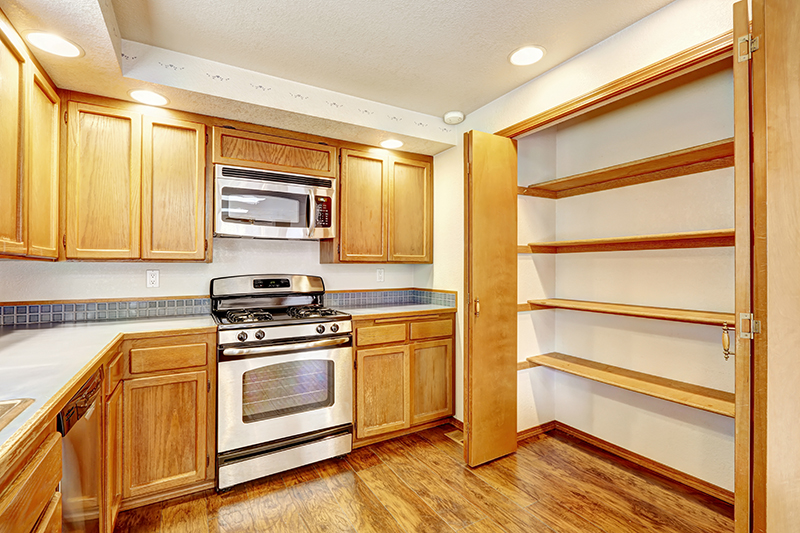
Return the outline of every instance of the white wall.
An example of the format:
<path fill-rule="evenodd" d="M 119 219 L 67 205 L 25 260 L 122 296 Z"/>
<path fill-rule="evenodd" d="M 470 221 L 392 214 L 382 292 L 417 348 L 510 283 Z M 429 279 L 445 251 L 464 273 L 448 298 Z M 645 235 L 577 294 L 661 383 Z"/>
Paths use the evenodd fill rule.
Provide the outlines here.
<path fill-rule="evenodd" d="M 213 263 L 61 262 L 57 263 L 13 260 L 0 260 L 0 302 L 42 300 L 125 297 L 186 296 L 208 295 L 210 278 L 241 274 L 280 273 L 301 273 L 323 276 L 327 290 L 385 288 L 404 288 L 414 286 L 414 265 L 365 265 L 319 264 L 319 243 L 312 241 L 280 241 L 214 238 Z M 160 288 L 148 289 L 145 285 L 145 273 L 147 269 L 160 269 Z M 385 283 L 376 282 L 376 266 L 385 268 Z"/>
<path fill-rule="evenodd" d="M 547 420 L 567 416 L 565 422 L 727 488 L 732 488 L 732 420 L 627 392 L 539 369 L 520 372 L 518 428 L 522 430 Z M 731 30 L 733 0 L 677 0 L 661 10 L 471 114 L 460 128 L 460 133 L 474 129 L 495 132 L 669 56 Z M 682 378 L 731 391 L 730 371 L 719 366 L 718 330 L 686 325 L 640 325 L 641 319 L 603 318 L 618 321 L 592 323 L 592 336 L 613 335 L 617 329 L 630 331 L 631 349 L 614 362 L 622 366 L 642 363 L 625 354 L 645 352 L 651 344 L 663 343 L 652 359 L 665 375 L 680 368 L 697 368 L 692 375 L 680 374 Z M 661 220 L 657 217 L 637 226 L 623 217 L 616 227 L 611 223 L 603 227 L 573 222 L 580 219 L 582 197 L 574 201 L 575 208 L 558 208 L 557 238 L 591 238 L 593 231 L 604 231 L 606 236 L 653 232 L 660 224 L 664 231 L 719 228 L 728 213 L 713 207 L 696 211 L 697 218 L 685 220 L 669 206 L 662 210 L 643 203 L 640 210 L 664 214 Z M 692 258 L 701 258 L 716 274 L 704 270 L 696 284 L 712 283 L 710 290 L 690 291 L 689 299 L 674 298 L 681 303 L 725 311 L 732 310 L 731 256 L 717 250 L 686 252 L 686 258 L 672 257 L 670 267 L 678 265 L 678 273 L 692 271 Z M 437 203 L 435 226 L 463 224 L 463 140 L 459 136 L 459 145 L 435 157 L 436 187 L 447 187 L 449 212 Z M 463 299 L 463 239 L 450 234 L 444 242 L 438 242 L 435 264 L 425 274 L 425 280 L 436 280 L 438 287 L 459 290 L 459 304 Z M 687 114 L 688 127 L 671 136 L 670 141 L 654 147 L 653 153 L 617 152 L 618 160 L 602 158 L 607 152 L 594 153 L 594 168 L 687 146 L 697 143 L 693 109 Z M 535 349 L 547 349 L 551 342 L 542 331 L 548 318 L 531 318 L 532 312 L 519 319 L 520 360 Z M 731 197 L 730 174 L 720 170 L 701 187 L 697 202 L 702 203 L 710 195 L 720 194 L 720 206 Z M 557 295 L 564 298 L 571 261 L 589 261 L 579 269 L 593 269 L 601 259 L 558 259 L 557 271 L 565 283 L 556 286 Z M 663 260 L 657 252 L 640 252 L 630 265 L 631 271 L 648 272 L 648 265 Z M 520 278 L 528 279 L 525 271 L 545 272 L 548 267 L 531 258 L 520 259 Z M 540 170 L 519 178 L 523 185 L 554 178 Z M 581 327 L 580 318 L 560 320 L 557 335 L 564 337 L 570 327 Z M 651 272 L 634 281 L 635 288 L 647 287 L 654 277 Z M 587 300 L 601 292 L 602 283 L 594 282 L 597 292 L 580 293 Z M 538 282 L 542 294 L 549 294 L 543 274 Z M 559 176 L 570 171 L 565 160 L 557 170 Z M 456 355 L 458 368 L 464 366 L 460 345 Z M 554 345 L 555 349 L 581 349 L 572 345 Z M 666 355 L 678 350 L 678 358 L 670 360 Z M 602 205 L 589 206 L 601 216 Z M 729 121 L 713 127 L 725 131 Z M 604 272 L 614 272 L 617 267 L 611 263 Z M 621 419 L 632 423 L 621 425 L 612 421 Z M 520 229 L 529 224 L 521 216 Z M 668 438 L 675 430 L 680 439 Z M 700 129 L 702 135 L 715 133 Z M 617 202 L 629 204 L 622 196 Z M 579 313 L 559 312 L 565 316 Z"/>

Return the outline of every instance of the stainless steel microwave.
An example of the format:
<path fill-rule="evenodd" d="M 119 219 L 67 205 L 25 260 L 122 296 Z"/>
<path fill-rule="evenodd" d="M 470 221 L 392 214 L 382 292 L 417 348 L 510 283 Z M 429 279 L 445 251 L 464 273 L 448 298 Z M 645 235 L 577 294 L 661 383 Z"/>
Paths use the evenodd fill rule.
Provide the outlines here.
<path fill-rule="evenodd" d="M 215 236 L 243 237 L 273 239 L 325 239 L 335 237 L 336 205 L 336 182 L 332 179 L 224 165 L 215 165 Z"/>

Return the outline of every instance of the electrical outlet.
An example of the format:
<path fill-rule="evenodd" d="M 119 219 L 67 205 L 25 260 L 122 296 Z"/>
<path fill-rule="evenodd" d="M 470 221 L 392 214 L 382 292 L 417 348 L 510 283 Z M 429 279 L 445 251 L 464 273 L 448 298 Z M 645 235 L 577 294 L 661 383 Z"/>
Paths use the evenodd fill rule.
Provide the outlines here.
<path fill-rule="evenodd" d="M 160 284 L 160 280 L 159 276 L 160 270 L 146 270 L 146 288 L 158 288 Z"/>
<path fill-rule="evenodd" d="M 376 271 L 376 278 L 377 282 L 384 282 L 385 278 L 385 269 L 383 268 L 377 268 Z"/>

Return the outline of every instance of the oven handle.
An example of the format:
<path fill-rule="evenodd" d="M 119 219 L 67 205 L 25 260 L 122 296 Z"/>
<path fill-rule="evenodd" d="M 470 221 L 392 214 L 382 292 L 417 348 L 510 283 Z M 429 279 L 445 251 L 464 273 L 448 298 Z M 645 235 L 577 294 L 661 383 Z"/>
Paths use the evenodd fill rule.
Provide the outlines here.
<path fill-rule="evenodd" d="M 299 343 L 264 346 L 249 348 L 225 348 L 221 354 L 225 356 L 237 356 L 266 354 L 280 352 L 287 352 L 305 350 L 316 348 L 342 345 L 351 342 L 350 336 Z"/>
<path fill-rule="evenodd" d="M 316 196 L 313 189 L 308 192 L 309 198 L 309 219 L 308 237 L 312 238 L 316 229 Z"/>

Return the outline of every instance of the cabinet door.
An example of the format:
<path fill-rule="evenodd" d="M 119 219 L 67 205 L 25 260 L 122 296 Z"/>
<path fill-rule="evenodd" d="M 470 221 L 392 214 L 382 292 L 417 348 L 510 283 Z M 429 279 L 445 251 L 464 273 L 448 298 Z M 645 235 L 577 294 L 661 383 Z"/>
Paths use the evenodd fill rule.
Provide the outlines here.
<path fill-rule="evenodd" d="M 453 370 L 454 364 L 452 339 L 412 344 L 411 352 L 412 425 L 453 415 Z"/>
<path fill-rule="evenodd" d="M 390 160 L 390 175 L 389 240 L 389 261 L 409 263 L 432 263 L 433 207 L 433 199 L 431 163 L 393 157 Z"/>
<path fill-rule="evenodd" d="M 202 371 L 124 380 L 124 415 L 123 419 L 124 481 L 123 494 L 125 498 L 141 496 L 200 482 L 206 478 L 207 444 L 207 373 Z"/>
<path fill-rule="evenodd" d="M 104 509 L 106 527 L 105 531 L 113 531 L 122 496 L 122 456 L 123 386 L 118 385 L 106 401 L 105 454 L 106 463 L 104 485 L 105 502 Z"/>
<path fill-rule="evenodd" d="M 0 249 L 0 253 L 21 255 L 27 253 L 23 223 L 24 218 L 23 187 L 23 132 L 24 126 L 23 111 L 25 104 L 25 73 L 26 65 L 24 56 L 5 34 L 0 25 Z"/>
<path fill-rule="evenodd" d="M 27 175 L 27 221 L 28 255 L 37 257 L 58 258 L 58 216 L 59 194 L 59 98 L 54 89 L 39 72 L 33 72 L 30 97 Z"/>
<path fill-rule="evenodd" d="M 128 111 L 79 103 L 69 102 L 68 128 L 67 221 L 67 258 L 86 259 L 121 259 L 140 258 L 140 246 L 141 133 L 141 115 Z"/>
<path fill-rule="evenodd" d="M 224 164 L 332 178 L 336 178 L 336 148 L 322 144 L 268 135 L 214 127 L 213 132 L 213 162 Z"/>
<path fill-rule="evenodd" d="M 142 258 L 147 259 L 166 259 L 203 260 L 205 255 L 205 125 L 177 120 L 161 119 L 145 116 L 143 122 L 142 195 Z"/>
<path fill-rule="evenodd" d="M 387 231 L 388 217 L 387 211 L 388 163 L 387 157 L 352 150 L 342 149 L 342 157 L 340 205 L 340 261 L 385 262 L 388 257 Z"/>
<path fill-rule="evenodd" d="M 356 388 L 357 401 L 356 414 L 357 438 L 365 438 L 410 427 L 410 396 L 409 392 L 410 374 L 410 349 L 408 345 L 357 351 Z"/>

